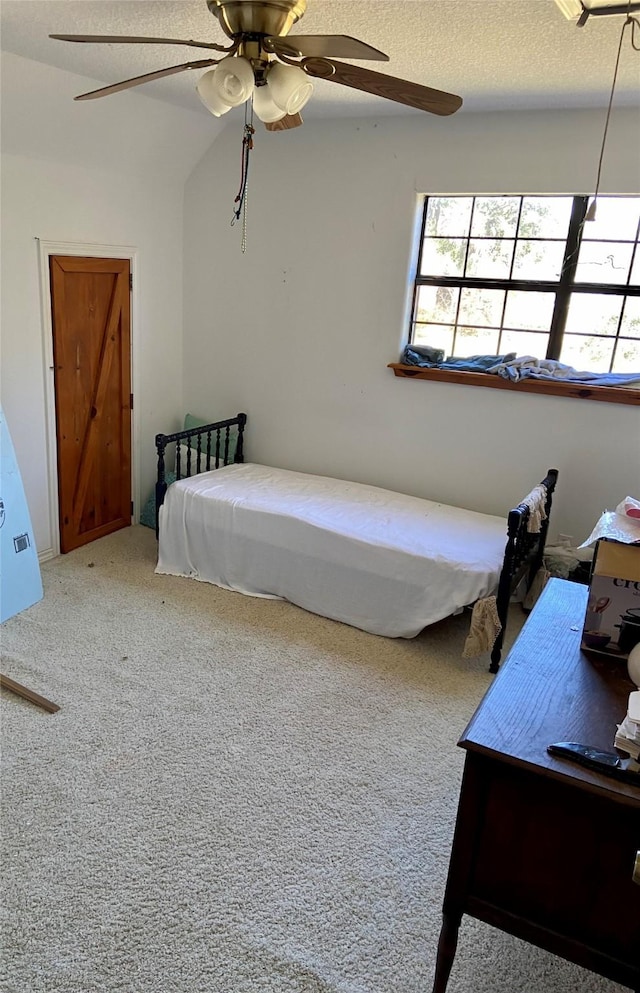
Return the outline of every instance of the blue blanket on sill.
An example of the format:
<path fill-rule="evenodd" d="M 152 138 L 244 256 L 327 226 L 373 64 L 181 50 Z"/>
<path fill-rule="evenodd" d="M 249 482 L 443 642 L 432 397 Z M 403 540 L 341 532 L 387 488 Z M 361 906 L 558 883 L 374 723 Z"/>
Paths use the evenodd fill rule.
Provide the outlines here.
<path fill-rule="evenodd" d="M 563 364 L 556 360 L 538 359 L 532 356 L 525 356 L 505 361 L 501 361 L 485 371 L 500 376 L 514 382 L 532 378 L 541 380 L 613 387 L 622 387 L 640 383 L 640 373 L 594 373 L 586 371 L 578 371 L 573 367 Z"/>
<path fill-rule="evenodd" d="M 426 368 L 496 374 L 512 382 L 517 382 L 527 379 L 534 379 L 590 385 L 622 387 L 640 384 L 640 373 L 595 373 L 577 370 L 556 360 L 538 359 L 532 356 L 516 357 L 516 353 L 509 353 L 502 355 L 477 355 L 466 357 L 451 356 L 446 359 L 442 358 L 443 352 L 423 346 L 415 346 L 407 345 L 401 357 L 401 363 Z"/>
<path fill-rule="evenodd" d="M 432 368 L 459 371 L 482 372 L 489 372 L 499 364 L 505 363 L 516 358 L 516 352 L 507 353 L 502 355 L 477 355 L 466 357 L 459 357 L 451 356 L 444 360 L 444 351 L 429 348 L 429 346 L 420 346 L 406 345 L 401 358 L 401 363 L 426 368 Z"/>

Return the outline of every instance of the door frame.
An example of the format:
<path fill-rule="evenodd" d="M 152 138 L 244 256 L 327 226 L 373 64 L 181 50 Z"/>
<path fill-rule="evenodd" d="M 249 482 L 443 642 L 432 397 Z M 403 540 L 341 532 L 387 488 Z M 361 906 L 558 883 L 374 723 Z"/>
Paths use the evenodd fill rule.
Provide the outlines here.
<path fill-rule="evenodd" d="M 39 250 L 41 317 L 43 344 L 43 375 L 45 387 L 45 411 L 47 450 L 47 469 L 49 504 L 49 525 L 51 537 L 51 548 L 39 556 L 41 562 L 60 555 L 60 538 L 56 420 L 50 271 L 49 256 L 62 255 L 99 258 L 120 258 L 129 259 L 133 285 L 130 295 L 131 321 L 131 389 L 137 402 L 139 395 L 139 364 L 136 360 L 139 353 L 137 249 L 131 246 L 103 245 L 88 243 L 47 241 L 37 238 Z M 131 415 L 131 489 L 134 506 L 133 524 L 139 519 L 140 505 L 140 453 L 138 439 L 137 421 L 139 404 L 135 402 Z"/>

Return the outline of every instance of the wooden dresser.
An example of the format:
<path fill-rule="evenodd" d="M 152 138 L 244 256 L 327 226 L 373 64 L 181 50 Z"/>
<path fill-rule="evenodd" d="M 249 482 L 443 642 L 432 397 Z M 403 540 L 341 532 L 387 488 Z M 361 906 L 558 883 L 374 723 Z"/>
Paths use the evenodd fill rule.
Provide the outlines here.
<path fill-rule="evenodd" d="M 624 717 L 632 688 L 624 663 L 586 656 L 579 648 L 588 590 L 585 586 L 553 578 L 547 585 L 501 669 L 458 743 L 467 752 L 445 897 L 433 993 L 445 993 L 463 914 L 467 914 L 640 992 L 640 888 L 636 860 L 640 845 L 640 789 L 547 754 L 546 748 L 551 742 L 574 740 L 612 751 L 616 725 Z"/>

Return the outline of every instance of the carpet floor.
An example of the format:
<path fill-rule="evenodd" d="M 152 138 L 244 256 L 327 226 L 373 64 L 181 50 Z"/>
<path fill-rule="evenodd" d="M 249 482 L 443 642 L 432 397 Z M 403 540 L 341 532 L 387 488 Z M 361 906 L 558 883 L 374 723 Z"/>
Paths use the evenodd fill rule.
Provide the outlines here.
<path fill-rule="evenodd" d="M 2 774 L 2 991 L 16 993 L 430 993 L 464 754 L 455 744 L 491 680 L 487 658 L 462 660 L 468 614 L 436 624 L 412 641 L 379 638 L 280 602 L 250 598 L 195 581 L 154 575 L 156 547 L 152 531 L 134 526 L 43 565 L 44 600 L 2 625 L 2 672 L 61 705 L 52 716 L 7 691 L 1 692 Z M 448 993 L 614 993 L 622 988 L 479 922 L 464 917 Z M 509 641 L 522 622 L 516 607 Z"/>

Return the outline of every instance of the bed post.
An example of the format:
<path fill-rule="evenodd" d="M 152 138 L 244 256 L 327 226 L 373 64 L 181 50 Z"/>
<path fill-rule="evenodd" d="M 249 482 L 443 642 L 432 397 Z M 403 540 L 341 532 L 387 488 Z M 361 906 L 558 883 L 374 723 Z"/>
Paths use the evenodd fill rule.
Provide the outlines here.
<path fill-rule="evenodd" d="M 237 417 L 238 427 L 238 431 L 235 455 L 234 460 L 235 463 L 243 463 L 244 459 L 243 444 L 243 434 L 247 419 L 246 413 L 238 413 Z"/>
<path fill-rule="evenodd" d="M 511 592 L 511 582 L 516 563 L 516 552 L 515 541 L 520 526 L 521 518 L 517 510 L 511 510 L 508 515 L 507 535 L 508 536 L 496 599 L 496 607 L 501 627 L 493 646 L 489 671 L 496 674 L 499 667 L 502 647 L 508 616 L 508 611 Z"/>
<path fill-rule="evenodd" d="M 157 434 L 155 440 L 157 452 L 157 478 L 155 490 L 155 505 L 156 519 L 155 523 L 156 529 L 156 539 L 159 535 L 159 510 L 164 498 L 166 492 L 167 486 L 165 478 L 165 461 L 164 457 L 166 445 L 165 434 Z"/>
<path fill-rule="evenodd" d="M 543 521 L 538 532 L 528 532 L 530 507 L 526 501 L 509 512 L 507 528 L 508 538 L 496 598 L 496 608 L 501 625 L 501 629 L 495 641 L 491 654 L 490 673 L 498 673 L 511 596 L 526 574 L 526 591 L 530 589 L 536 575 L 543 564 L 552 503 L 552 497 L 558 478 L 558 469 L 549 469 L 545 478 L 540 485 L 546 490 Z"/>
<path fill-rule="evenodd" d="M 539 535 L 539 540 L 535 554 L 532 561 L 528 576 L 527 589 L 530 588 L 537 573 L 543 564 L 544 554 L 548 532 L 552 501 L 552 495 L 554 491 L 558 475 L 558 469 L 549 469 L 546 477 L 542 484 L 546 486 L 547 493 L 545 505 L 545 517 L 542 523 Z"/>

